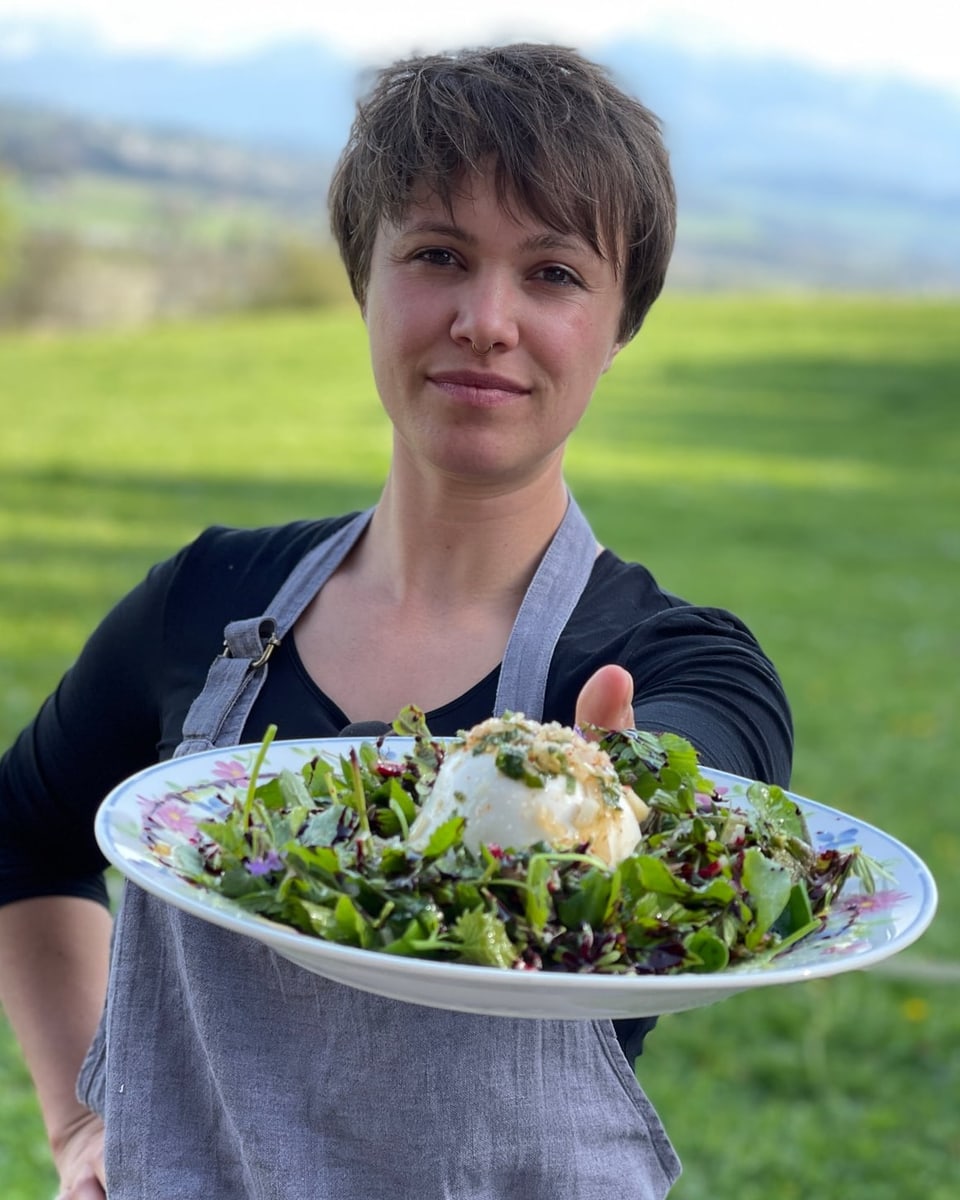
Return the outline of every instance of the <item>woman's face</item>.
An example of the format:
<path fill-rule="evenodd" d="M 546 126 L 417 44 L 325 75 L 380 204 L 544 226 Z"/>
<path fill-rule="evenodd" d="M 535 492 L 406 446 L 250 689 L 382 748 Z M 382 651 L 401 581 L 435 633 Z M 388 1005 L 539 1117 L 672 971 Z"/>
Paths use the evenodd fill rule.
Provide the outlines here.
<path fill-rule="evenodd" d="M 528 214 L 512 217 L 498 203 L 492 183 L 473 175 L 449 212 L 434 194 L 426 194 L 410 206 L 400 225 L 382 225 L 374 245 L 364 316 L 368 327 L 373 368 L 378 390 L 395 430 L 395 454 L 408 456 L 419 469 L 502 486 L 520 485 L 550 469 L 559 473 L 564 443 L 585 410 L 598 379 L 619 348 L 616 341 L 623 293 L 612 266 L 577 235 L 557 233 Z"/>

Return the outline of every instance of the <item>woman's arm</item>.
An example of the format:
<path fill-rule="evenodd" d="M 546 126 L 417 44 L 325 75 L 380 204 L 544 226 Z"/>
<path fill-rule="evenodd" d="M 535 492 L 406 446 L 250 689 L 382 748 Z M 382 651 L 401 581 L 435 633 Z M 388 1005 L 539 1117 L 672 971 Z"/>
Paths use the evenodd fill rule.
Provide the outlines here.
<path fill-rule="evenodd" d="M 79 1200 L 98 1200 L 103 1194 L 102 1129 L 98 1119 L 78 1102 L 75 1091 L 80 1066 L 94 1036 L 106 996 L 111 920 L 108 910 L 92 900 L 70 896 L 50 896 L 18 901 L 0 908 L 0 1000 L 21 1046 L 35 1084 L 53 1155 L 61 1175 L 62 1195 Z"/>

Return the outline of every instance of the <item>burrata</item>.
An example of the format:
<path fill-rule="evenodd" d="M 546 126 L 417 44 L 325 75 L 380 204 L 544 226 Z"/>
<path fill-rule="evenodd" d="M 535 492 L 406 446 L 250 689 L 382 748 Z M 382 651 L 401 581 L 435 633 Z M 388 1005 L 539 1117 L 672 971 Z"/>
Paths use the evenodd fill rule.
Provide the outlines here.
<path fill-rule="evenodd" d="M 447 751 L 431 791 L 410 830 L 409 842 L 417 849 L 425 847 L 434 830 L 455 816 L 465 818 L 463 843 L 475 852 L 482 844 L 520 850 L 542 841 L 561 851 L 587 844 L 589 852 L 612 866 L 634 852 L 641 838 L 640 822 L 647 815 L 647 805 L 620 781 L 608 754 L 573 730 L 557 723 L 540 724 L 519 714 L 506 714 L 475 726 Z"/>

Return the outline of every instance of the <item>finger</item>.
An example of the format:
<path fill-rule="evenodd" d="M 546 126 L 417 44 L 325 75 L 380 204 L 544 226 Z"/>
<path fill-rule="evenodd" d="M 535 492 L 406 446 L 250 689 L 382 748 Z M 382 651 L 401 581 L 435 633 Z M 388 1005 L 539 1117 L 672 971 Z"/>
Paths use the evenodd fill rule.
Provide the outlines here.
<path fill-rule="evenodd" d="M 590 726 L 608 730 L 631 728 L 634 723 L 632 706 L 634 686 L 632 676 L 623 668 L 613 663 L 597 670 L 583 686 L 577 701 L 575 721 L 578 727 L 588 732 Z"/>

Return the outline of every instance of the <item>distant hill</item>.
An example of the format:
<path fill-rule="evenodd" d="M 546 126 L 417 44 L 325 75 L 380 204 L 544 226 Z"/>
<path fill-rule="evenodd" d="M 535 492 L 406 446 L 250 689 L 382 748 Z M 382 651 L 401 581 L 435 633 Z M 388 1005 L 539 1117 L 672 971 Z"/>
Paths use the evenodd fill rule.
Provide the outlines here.
<path fill-rule="evenodd" d="M 662 116 L 681 195 L 681 226 L 672 280 L 691 286 L 806 286 L 960 292 L 960 97 L 901 80 L 833 74 L 791 62 L 718 54 L 711 57 L 648 41 L 622 41 L 597 53 L 616 75 Z M 112 54 L 88 36 L 56 35 L 35 25 L 0 21 L 0 100 L 8 106 L 0 121 L 0 157 L 20 172 L 38 172 L 44 161 L 160 187 L 187 176 L 208 195 L 242 195 L 287 213 L 315 213 L 330 165 L 345 139 L 360 82 L 356 66 L 316 42 L 295 39 L 224 60 Z"/>
<path fill-rule="evenodd" d="M 0 163 L 15 172 L 27 188 L 49 188 L 79 176 L 119 181 L 148 190 L 178 190 L 215 204 L 243 202 L 260 205 L 281 214 L 322 224 L 329 174 L 328 165 L 314 154 L 265 148 L 185 129 L 177 130 L 89 116 L 0 99 Z"/>
<path fill-rule="evenodd" d="M 201 133 L 281 149 L 294 149 L 333 159 L 342 145 L 352 117 L 357 71 L 355 66 L 315 41 L 279 42 L 242 56 L 220 59 L 179 58 L 163 54 L 118 54 L 79 32 L 63 33 L 40 23 L 0 19 L 0 98 L 15 99 L 95 117 Z"/>

